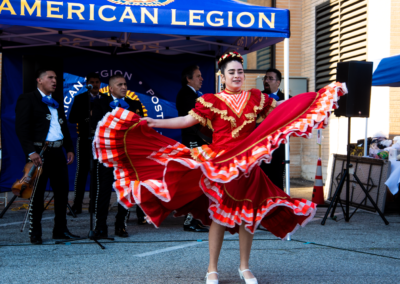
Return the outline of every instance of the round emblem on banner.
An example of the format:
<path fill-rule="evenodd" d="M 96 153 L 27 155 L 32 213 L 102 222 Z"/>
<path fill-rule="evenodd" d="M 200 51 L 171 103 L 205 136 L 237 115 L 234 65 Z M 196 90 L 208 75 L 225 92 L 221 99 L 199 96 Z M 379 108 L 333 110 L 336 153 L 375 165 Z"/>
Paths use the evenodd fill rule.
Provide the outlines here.
<path fill-rule="evenodd" d="M 175 1 L 176 0 L 108 0 L 108 1 L 116 4 L 127 5 L 146 6 L 164 6 L 169 4 Z"/>

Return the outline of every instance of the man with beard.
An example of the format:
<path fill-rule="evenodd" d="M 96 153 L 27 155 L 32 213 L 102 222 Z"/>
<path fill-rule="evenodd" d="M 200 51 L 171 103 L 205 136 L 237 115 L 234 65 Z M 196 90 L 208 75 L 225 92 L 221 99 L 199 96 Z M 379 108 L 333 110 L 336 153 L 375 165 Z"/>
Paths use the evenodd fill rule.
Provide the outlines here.
<path fill-rule="evenodd" d="M 76 215 L 82 213 L 82 206 L 87 178 L 90 172 L 91 164 L 93 159 L 92 150 L 92 143 L 95 129 L 91 128 L 90 123 L 91 112 L 94 100 L 102 95 L 99 91 L 101 83 L 99 75 L 96 73 L 89 73 L 86 77 L 86 86 L 92 85 L 92 88 L 88 91 L 75 96 L 68 119 L 70 123 L 76 123 L 77 125 L 78 135 L 76 148 L 77 158 L 77 164 L 74 187 L 74 202 L 72 209 Z M 72 215 L 70 212 L 68 215 Z"/>
<path fill-rule="evenodd" d="M 283 184 L 285 169 L 285 145 L 281 143 L 280 147 L 273 152 L 271 163 L 268 164 L 263 162 L 261 165 L 262 169 L 272 182 L 281 189 L 283 190 Z M 264 87 L 263 93 L 268 94 L 272 98 L 278 101 L 284 100 L 284 95 L 279 89 L 280 84 L 282 76 L 280 71 L 273 68 L 271 68 L 266 71 L 266 74 L 263 81 Z M 257 122 L 260 123 L 259 119 Z"/>

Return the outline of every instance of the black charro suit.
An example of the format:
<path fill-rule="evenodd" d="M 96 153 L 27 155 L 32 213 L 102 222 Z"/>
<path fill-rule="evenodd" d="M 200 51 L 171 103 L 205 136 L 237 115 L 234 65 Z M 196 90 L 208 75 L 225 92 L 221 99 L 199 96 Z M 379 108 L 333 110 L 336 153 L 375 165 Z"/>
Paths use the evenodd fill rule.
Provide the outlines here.
<path fill-rule="evenodd" d="M 97 161 L 94 171 L 95 171 L 96 181 L 96 186 L 97 193 L 95 197 L 94 207 L 95 219 L 95 231 L 107 231 L 107 221 L 108 211 L 112 190 L 112 185 L 114 181 L 113 168 L 107 168 Z M 91 124 L 94 129 L 96 129 L 98 123 L 104 116 L 104 115 L 113 110 L 110 106 L 110 104 L 113 100 L 112 96 L 104 95 L 94 101 L 92 111 Z M 125 228 L 125 224 L 129 212 L 122 205 L 118 204 L 118 212 L 116 216 L 115 228 Z M 125 97 L 125 101 L 129 104 L 129 108 L 127 110 L 131 111 L 143 117 L 143 111 L 141 103 L 138 101 L 133 100 L 128 97 Z"/>
<path fill-rule="evenodd" d="M 113 110 L 109 104 L 113 101 L 113 97 L 110 95 L 104 95 L 104 94 L 97 99 L 93 102 L 92 116 L 91 119 L 91 125 L 93 129 L 96 129 L 98 122 L 103 118 L 106 113 L 113 111 Z M 128 110 L 134 112 L 139 115 L 143 117 L 143 112 L 142 105 L 139 101 L 133 100 L 128 97 L 124 97 L 125 101 L 129 104 L 129 106 Z"/>
<path fill-rule="evenodd" d="M 212 139 L 201 132 L 202 127 L 199 123 L 195 125 L 181 130 L 182 136 L 182 144 L 191 149 L 192 148 L 199 147 L 205 144 L 210 144 L 212 141 Z M 176 107 L 178 111 L 178 116 L 184 116 L 188 115 L 189 111 L 194 108 L 198 97 L 197 93 L 194 92 L 192 88 L 186 85 L 181 88 L 176 98 Z M 208 229 L 204 228 L 200 222 L 194 219 L 192 215 L 190 214 L 185 217 L 184 226 L 184 231 L 208 232 Z"/>
<path fill-rule="evenodd" d="M 211 143 L 211 138 L 205 135 L 201 131 L 201 124 L 197 124 L 188 128 L 182 129 L 182 142 L 186 147 L 191 148 L 198 147 L 202 145 Z M 198 96 L 189 86 L 185 86 L 180 89 L 176 98 L 176 107 L 178 111 L 178 116 L 184 116 L 188 115 L 189 111 L 193 109 L 195 106 Z"/>
<path fill-rule="evenodd" d="M 42 173 L 39 179 L 35 194 L 32 195 L 31 204 L 31 209 L 29 213 L 30 223 L 30 236 L 36 236 L 41 237 L 42 232 L 41 227 L 41 222 L 43 207 L 44 192 L 49 178 L 53 190 L 55 203 L 55 214 L 53 234 L 66 230 L 66 211 L 69 190 L 67 162 L 61 147 L 57 148 L 48 148 L 45 152 L 43 158 L 44 163 Z M 15 110 L 16 116 L 15 124 L 16 132 L 26 157 L 33 152 L 39 153 L 42 147 L 35 146 L 33 142 L 45 142 L 47 136 L 49 132 L 50 126 L 51 113 L 48 106 L 42 102 L 42 96 L 37 89 L 29 93 L 22 94 L 18 99 Z M 67 125 L 62 102 L 58 101 L 59 105 L 57 110 L 58 114 L 58 118 L 63 136 L 63 146 L 67 152 L 74 152 L 73 145 Z"/>
<path fill-rule="evenodd" d="M 71 123 L 76 123 L 77 125 L 78 135 L 76 147 L 76 158 L 77 164 L 74 187 L 74 205 L 72 206 L 73 210 L 77 213 L 81 212 L 87 178 L 90 171 L 91 165 L 93 159 L 92 150 L 92 141 L 94 134 L 94 130 L 91 126 L 90 119 L 90 112 L 93 107 L 93 98 L 88 90 L 87 92 L 75 96 L 73 104 L 72 104 L 68 120 Z M 104 95 L 99 92 L 99 96 Z"/>
<path fill-rule="evenodd" d="M 274 184 L 278 187 L 283 190 L 283 183 L 285 171 L 285 145 L 281 144 L 278 149 L 276 149 L 273 153 L 271 163 L 268 164 L 263 162 L 261 165 L 261 167 L 264 172 Z M 279 97 L 278 101 L 284 100 L 284 94 L 279 90 L 278 89 L 277 96 Z M 263 93 L 267 94 L 267 93 L 264 89 Z"/>
<path fill-rule="evenodd" d="M 16 106 L 16 120 L 15 122 L 16 132 L 26 157 L 36 150 L 33 142 L 45 142 L 50 126 L 50 121 L 48 117 L 51 113 L 47 105 L 42 102 L 42 97 L 39 91 L 36 89 L 35 91 L 23 94 L 19 96 Z M 62 132 L 64 136 L 63 145 L 67 152 L 74 152 L 72 142 L 66 121 L 64 110 L 62 102 L 58 101 L 59 107 L 57 110 L 59 119 L 61 119 L 60 123 Z"/>

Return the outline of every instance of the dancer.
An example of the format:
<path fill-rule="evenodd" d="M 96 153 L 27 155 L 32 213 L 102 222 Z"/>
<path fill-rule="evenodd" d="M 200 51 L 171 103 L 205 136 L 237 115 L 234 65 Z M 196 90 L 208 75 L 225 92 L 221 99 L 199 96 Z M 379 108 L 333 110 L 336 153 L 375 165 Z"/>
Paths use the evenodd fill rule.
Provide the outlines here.
<path fill-rule="evenodd" d="M 174 210 L 176 216 L 184 216 L 189 213 L 206 225 L 211 225 L 209 236 L 210 261 L 206 278 L 207 283 L 218 283 L 217 265 L 225 231 L 239 234 L 240 256 L 239 275 L 248 283 L 257 283 L 256 279 L 249 269 L 249 259 L 254 231 L 260 224 L 282 239 L 311 220 L 316 213 L 316 205 L 308 200 L 300 199 L 292 199 L 272 183 L 259 167 L 261 161 L 271 162 L 272 152 L 276 149 L 292 135 L 310 138 L 313 128 L 324 128 L 327 124 L 331 110 L 337 107 L 337 99 L 347 91 L 340 83 L 333 84 L 316 93 L 308 93 L 296 96 L 273 110 L 279 103 L 255 89 L 246 92 L 241 90 L 244 80 L 243 59 L 236 51 L 223 56 L 219 62 L 222 80 L 226 87 L 225 91 L 218 94 L 206 94 L 199 98 L 195 107 L 186 116 L 171 119 L 159 120 L 148 118 L 141 119 L 133 113 L 122 109 L 115 109 L 112 113 L 108 113 L 98 125 L 94 142 L 94 154 L 106 166 L 113 167 L 117 179 L 114 185 L 120 203 L 127 207 L 137 204 L 142 208 L 150 222 L 157 226 Z M 150 127 L 178 129 L 189 127 L 199 123 L 213 128 L 213 143 L 190 149 L 175 141 L 159 134 Z M 256 115 L 267 116 L 261 125 L 254 131 Z"/>

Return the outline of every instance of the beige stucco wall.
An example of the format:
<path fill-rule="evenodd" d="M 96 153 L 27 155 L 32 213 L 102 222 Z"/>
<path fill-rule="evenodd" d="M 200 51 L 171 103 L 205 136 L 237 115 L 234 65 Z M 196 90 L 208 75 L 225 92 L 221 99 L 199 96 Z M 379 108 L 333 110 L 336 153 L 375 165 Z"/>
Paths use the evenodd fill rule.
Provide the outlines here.
<path fill-rule="evenodd" d="M 391 15 L 390 48 L 390 54 L 391 56 L 400 54 L 400 16 L 399 18 L 400 10 L 400 0 L 391 0 Z M 400 136 L 400 88 L 390 88 L 389 105 L 389 115 L 390 119 L 389 130 L 390 137 L 393 138 L 393 136 Z"/>
<path fill-rule="evenodd" d="M 276 0 L 277 7 L 291 10 L 291 28 L 289 70 L 290 76 L 300 76 L 308 78 L 308 91 L 315 91 L 315 52 L 315 14 L 316 6 L 328 2 L 332 2 L 336 0 Z M 381 57 L 400 54 L 400 6 L 400 0 L 385 0 L 381 2 L 376 0 L 369 0 L 369 8 L 368 23 L 369 27 L 368 44 L 368 61 Z M 369 137 L 381 129 L 392 137 L 400 134 L 400 88 L 372 88 L 371 118 L 369 124 Z M 291 138 L 291 177 L 302 177 L 310 180 L 314 180 L 317 161 L 319 154 L 319 147 L 316 143 L 316 130 L 312 139 Z M 327 174 L 329 157 L 334 153 L 345 153 L 347 141 L 347 118 L 338 118 L 333 115 L 330 121 L 330 125 L 323 131 L 322 158 L 323 176 L 325 181 Z M 352 142 L 364 138 L 365 124 L 365 119 L 352 118 Z M 284 74 L 283 49 L 283 42 L 276 45 L 276 67 Z M 256 53 L 247 55 L 248 69 L 256 69 Z M 270 1 L 249 0 L 248 3 L 252 4 L 270 6 Z M 248 88 L 252 83 L 258 75 L 252 74 L 246 74 Z M 386 30 L 391 30 L 385 34 L 376 31 L 380 29 Z M 390 21 L 386 16 L 389 12 L 391 14 Z"/>
<path fill-rule="evenodd" d="M 257 69 L 257 52 L 253 52 L 248 54 L 247 55 L 247 69 L 249 69 L 253 70 Z M 247 3 L 254 5 L 264 6 L 267 7 L 271 7 L 271 0 L 248 0 Z"/>
<path fill-rule="evenodd" d="M 315 91 L 315 7 L 328 1 L 324 0 L 303 0 L 301 8 L 302 12 L 301 40 L 301 44 L 299 48 L 301 64 L 300 76 L 307 77 L 308 79 L 308 91 L 314 92 Z M 311 180 L 315 179 L 315 174 L 317 162 L 319 155 L 319 147 L 316 143 L 316 130 L 313 133 L 313 138 L 309 139 L 305 139 L 301 138 L 301 163 L 301 177 Z M 330 150 L 329 141 L 330 137 L 329 132 L 329 125 L 327 129 L 322 130 L 322 160 L 323 178 L 326 179 L 326 175 Z"/>

